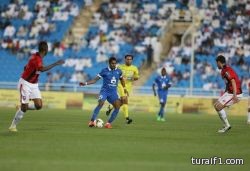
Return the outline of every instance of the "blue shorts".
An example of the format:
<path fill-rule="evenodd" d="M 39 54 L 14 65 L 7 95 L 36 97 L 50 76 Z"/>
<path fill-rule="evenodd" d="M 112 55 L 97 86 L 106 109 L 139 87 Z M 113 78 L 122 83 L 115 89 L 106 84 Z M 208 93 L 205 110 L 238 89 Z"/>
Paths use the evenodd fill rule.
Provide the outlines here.
<path fill-rule="evenodd" d="M 117 93 L 117 91 L 108 91 L 104 89 L 102 89 L 99 94 L 99 96 L 98 100 L 101 101 L 106 101 L 106 99 L 109 103 L 113 104 L 117 99 L 118 101 L 119 97 Z"/>
<path fill-rule="evenodd" d="M 163 90 L 159 90 L 158 92 L 158 96 L 160 103 L 164 103 L 164 105 L 167 101 L 167 98 L 168 92 Z"/>

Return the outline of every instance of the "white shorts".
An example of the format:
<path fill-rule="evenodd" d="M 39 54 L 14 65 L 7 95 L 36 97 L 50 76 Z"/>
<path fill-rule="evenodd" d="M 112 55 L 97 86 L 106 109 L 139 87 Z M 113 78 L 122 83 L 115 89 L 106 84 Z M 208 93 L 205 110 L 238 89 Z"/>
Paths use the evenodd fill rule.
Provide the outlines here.
<path fill-rule="evenodd" d="M 38 83 L 33 84 L 28 82 L 21 78 L 20 79 L 18 85 L 18 89 L 20 93 L 20 101 L 22 104 L 26 104 L 29 103 L 29 100 L 34 99 L 41 99 L 41 95 L 38 85 Z"/>
<path fill-rule="evenodd" d="M 231 99 L 233 98 L 233 94 L 231 94 L 227 92 L 226 92 L 221 96 L 220 96 L 218 100 L 222 105 L 227 106 L 227 107 L 232 105 L 236 103 Z M 243 94 L 238 94 L 237 96 L 240 101 L 243 96 Z"/>

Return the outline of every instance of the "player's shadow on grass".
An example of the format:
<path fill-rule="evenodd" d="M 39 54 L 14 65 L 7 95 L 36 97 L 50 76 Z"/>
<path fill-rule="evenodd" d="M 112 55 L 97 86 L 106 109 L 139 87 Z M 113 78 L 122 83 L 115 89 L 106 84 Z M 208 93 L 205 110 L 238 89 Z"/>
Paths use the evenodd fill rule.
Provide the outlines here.
<path fill-rule="evenodd" d="M 39 127 L 41 128 L 26 128 L 21 130 L 17 132 L 11 132 L 7 130 L 5 131 L 0 132 L 0 136 L 3 137 L 17 136 L 18 134 L 30 132 L 35 132 L 37 133 L 46 131 L 50 130 L 50 129 L 43 127 Z"/>
<path fill-rule="evenodd" d="M 2 137 L 6 137 L 17 136 L 18 134 L 18 132 L 17 132 L 3 131 L 5 132 L 0 132 L 0 136 Z"/>

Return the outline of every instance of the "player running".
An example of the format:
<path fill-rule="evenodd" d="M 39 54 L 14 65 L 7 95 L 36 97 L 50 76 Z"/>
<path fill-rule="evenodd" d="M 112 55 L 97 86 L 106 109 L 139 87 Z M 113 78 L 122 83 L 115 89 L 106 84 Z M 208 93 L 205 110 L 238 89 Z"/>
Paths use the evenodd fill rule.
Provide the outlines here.
<path fill-rule="evenodd" d="M 138 68 L 134 65 L 132 65 L 133 57 L 132 55 L 128 54 L 129 55 L 125 55 L 124 60 L 125 58 L 125 64 L 120 65 L 119 67 L 122 71 L 125 81 L 125 86 L 127 89 L 128 94 L 126 94 L 124 93 L 124 89 L 121 83 L 122 82 L 119 82 L 118 87 L 118 92 L 123 104 L 121 107 L 122 112 L 123 111 L 126 121 L 127 125 L 128 124 L 132 123 L 133 120 L 129 117 L 128 106 L 128 96 L 132 91 L 132 82 L 137 80 L 139 79 L 139 75 Z M 107 110 L 106 113 L 107 117 L 109 115 L 113 108 L 109 105 Z"/>
<path fill-rule="evenodd" d="M 118 81 L 120 80 L 122 86 L 125 94 L 127 94 L 127 91 L 125 87 L 125 83 L 124 79 L 122 75 L 122 71 L 118 68 L 116 66 L 117 62 L 116 58 L 113 57 L 109 58 L 109 67 L 102 69 L 101 71 L 95 78 L 84 83 L 82 82 L 79 83 L 80 86 L 85 86 L 87 85 L 96 83 L 100 78 L 103 78 L 103 83 L 99 96 L 98 104 L 94 110 L 91 119 L 89 123 L 89 127 L 91 127 L 95 126 L 94 120 L 95 121 L 103 105 L 106 100 L 113 105 L 114 109 L 108 121 L 105 125 L 105 128 L 112 128 L 111 124 L 115 119 L 118 113 L 120 108 L 121 102 L 118 96 L 117 91 Z"/>
<path fill-rule="evenodd" d="M 216 57 L 216 60 L 218 69 L 221 69 L 221 75 L 225 82 L 226 86 L 225 92 L 219 98 L 214 105 L 215 110 L 218 112 L 219 116 L 222 121 L 224 125 L 223 128 L 219 129 L 218 132 L 219 133 L 224 133 L 231 129 L 231 127 L 227 118 L 227 115 L 225 110 L 223 109 L 226 107 L 228 107 L 234 104 L 239 102 L 243 95 L 242 94 L 241 83 L 236 73 L 230 66 L 226 65 L 226 61 L 224 56 L 220 55 Z"/>
<path fill-rule="evenodd" d="M 164 114 L 164 109 L 167 102 L 168 90 L 171 87 L 170 80 L 167 75 L 166 69 L 164 68 L 162 68 L 161 73 L 161 75 L 156 78 L 152 86 L 153 92 L 154 92 L 154 96 L 157 96 L 158 93 L 158 96 L 160 104 L 160 110 L 157 116 L 157 121 L 165 121 Z M 157 85 L 158 89 L 157 94 L 156 93 L 155 85 Z"/>
<path fill-rule="evenodd" d="M 24 114 L 27 110 L 40 110 L 42 107 L 42 100 L 40 91 L 38 85 L 38 79 L 41 72 L 47 71 L 56 66 L 59 65 L 63 64 L 64 62 L 63 60 L 59 60 L 56 62 L 52 64 L 47 66 L 43 66 L 43 59 L 46 55 L 48 51 L 48 47 L 47 42 L 43 41 L 39 43 L 38 48 L 38 52 L 32 55 L 27 64 L 25 67 L 18 84 L 18 88 L 20 93 L 20 100 L 21 106 L 17 111 L 10 127 L 9 126 L 9 130 L 13 132 L 17 132 L 17 131 L 16 127 L 19 121 L 23 118 Z M 31 99 L 34 103 L 28 103 Z"/>

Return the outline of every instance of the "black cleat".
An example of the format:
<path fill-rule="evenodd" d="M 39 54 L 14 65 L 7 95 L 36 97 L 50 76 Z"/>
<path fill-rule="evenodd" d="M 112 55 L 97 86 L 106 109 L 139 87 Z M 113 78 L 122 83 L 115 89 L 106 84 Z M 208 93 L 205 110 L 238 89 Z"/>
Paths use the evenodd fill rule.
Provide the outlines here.
<path fill-rule="evenodd" d="M 127 118 L 126 121 L 127 124 L 131 124 L 133 120 L 131 118 Z"/>
<path fill-rule="evenodd" d="M 109 116 L 111 112 L 113 109 L 111 106 L 112 105 L 109 105 L 107 111 L 106 112 L 106 116 Z"/>

